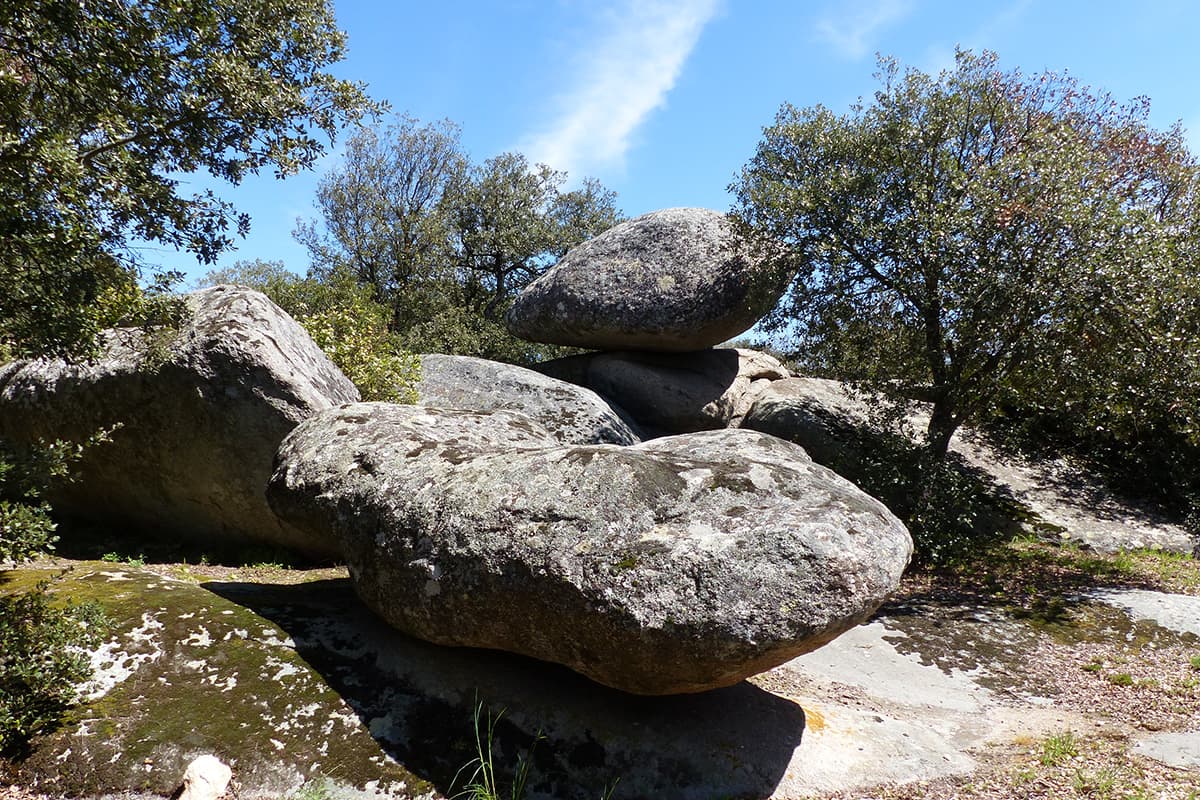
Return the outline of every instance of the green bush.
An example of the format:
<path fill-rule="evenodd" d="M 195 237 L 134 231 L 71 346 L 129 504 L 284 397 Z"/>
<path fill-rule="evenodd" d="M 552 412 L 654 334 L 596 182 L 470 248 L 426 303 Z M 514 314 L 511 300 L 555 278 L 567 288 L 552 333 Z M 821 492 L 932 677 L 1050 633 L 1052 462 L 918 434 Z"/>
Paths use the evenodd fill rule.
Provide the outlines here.
<path fill-rule="evenodd" d="M 902 434 L 842 427 L 837 432 L 839 446 L 829 449 L 823 463 L 881 501 L 908 527 L 914 542 L 913 563 L 919 565 L 945 565 L 967 561 L 979 554 L 980 550 L 1017 531 L 1021 512 L 1015 501 L 985 476 L 952 453 L 940 458 Z"/>
<path fill-rule="evenodd" d="M 77 685 L 91 677 L 92 670 L 85 648 L 97 646 L 109 625 L 101 610 L 94 602 L 57 608 L 49 604 L 44 584 L 31 592 L 0 598 L 0 753 L 9 754 L 21 750 L 31 737 L 53 727 L 76 698 Z"/>
<path fill-rule="evenodd" d="M 91 666 L 83 648 L 97 644 L 106 626 L 102 612 L 93 603 L 56 608 L 49 603 L 44 583 L 29 592 L 0 597 L 0 754 L 19 751 L 26 746 L 30 737 L 53 726 L 76 697 L 76 685 L 91 676 Z M 78 460 L 87 447 L 105 441 L 108 430 L 94 436 L 86 443 L 40 442 L 28 450 L 15 450 L 0 442 L 0 562 L 23 562 L 52 549 L 57 538 L 49 504 L 42 498 L 46 487 L 54 481 L 68 479 L 71 465 Z"/>

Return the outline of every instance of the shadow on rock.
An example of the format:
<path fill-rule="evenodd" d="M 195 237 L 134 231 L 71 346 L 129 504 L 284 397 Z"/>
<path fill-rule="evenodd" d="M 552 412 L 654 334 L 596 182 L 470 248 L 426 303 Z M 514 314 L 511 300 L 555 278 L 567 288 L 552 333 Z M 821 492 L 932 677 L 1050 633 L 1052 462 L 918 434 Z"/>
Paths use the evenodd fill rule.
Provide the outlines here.
<path fill-rule="evenodd" d="M 779 785 L 805 730 L 805 714 L 798 705 L 747 683 L 703 694 L 668 697 L 637 697 L 599 686 L 562 667 L 500 652 L 435 646 L 401 634 L 379 621 L 355 596 L 348 580 L 328 580 L 290 586 L 211 582 L 202 587 L 271 620 L 291 636 L 297 652 L 355 712 L 386 754 L 446 794 L 459 790 L 472 770 L 462 768 L 476 758 L 475 711 L 483 707 L 482 732 L 486 734 L 487 715 L 502 714 L 494 729 L 493 749 L 496 772 L 506 781 L 523 757 L 531 756 L 529 797 L 595 797 L 616 783 L 615 798 L 766 798 Z"/>

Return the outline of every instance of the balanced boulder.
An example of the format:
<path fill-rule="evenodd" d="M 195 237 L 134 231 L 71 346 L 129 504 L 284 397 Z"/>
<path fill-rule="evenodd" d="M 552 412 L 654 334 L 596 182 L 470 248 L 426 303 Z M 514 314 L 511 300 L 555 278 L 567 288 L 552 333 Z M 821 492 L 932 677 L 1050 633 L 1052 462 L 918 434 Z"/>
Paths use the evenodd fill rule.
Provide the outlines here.
<path fill-rule="evenodd" d="M 279 442 L 297 423 L 319 410 L 360 399 L 356 388 L 328 359 L 299 325 L 261 293 L 239 287 L 219 286 L 192 293 L 186 297 L 188 316 L 168 344 L 153 344 L 138 330 L 109 331 L 99 360 L 73 365 L 59 360 L 19 361 L 0 368 L 0 437 L 16 446 L 35 446 L 38 439 L 83 442 L 99 430 L 118 425 L 107 442 L 88 448 L 75 471 L 76 479 L 57 489 L 51 498 L 58 512 L 143 529 L 150 534 L 249 542 L 294 548 L 316 555 L 337 554 L 330 540 L 312 536 L 279 520 L 266 503 L 265 490 Z"/>
<path fill-rule="evenodd" d="M 628 445 L 641 441 L 641 437 L 623 413 L 589 389 L 518 366 L 473 357 L 433 354 L 421 356 L 421 378 L 417 388 L 418 404 L 423 406 L 481 411 L 510 410 L 520 412 L 547 428 L 559 442 L 566 444 L 594 444 L 605 443 Z"/>
<path fill-rule="evenodd" d="M 743 333 L 775 305 L 785 283 L 759 250 L 740 239 L 724 214 L 705 209 L 679 208 L 653 212 L 625 222 L 570 250 L 559 263 L 518 294 L 506 318 L 510 333 L 527 340 L 605 350 L 642 349 L 661 351 L 691 351 L 709 347 Z"/>
<path fill-rule="evenodd" d="M 367 605 L 400 630 L 435 643 L 500 649 L 561 663 L 603 684 L 641 695 L 697 692 L 734 683 L 821 645 L 868 617 L 898 582 L 912 550 L 907 529 L 882 505 L 807 457 L 801 448 L 770 436 L 734 429 L 667 438 L 629 447 L 606 445 L 561 446 L 538 425 L 507 411 L 487 414 L 364 403 L 322 412 L 299 426 L 282 443 L 268 494 L 274 509 L 313 538 L 334 537 L 340 542 L 357 592 Z"/>
<path fill-rule="evenodd" d="M 589 388 L 628 411 L 637 423 L 648 432 L 683 433 L 737 426 L 759 394 L 773 382 L 790 377 L 790 372 L 771 355 L 748 349 L 719 348 L 686 353 L 614 352 L 580 354 L 537 364 L 534 368 L 547 375 Z"/>

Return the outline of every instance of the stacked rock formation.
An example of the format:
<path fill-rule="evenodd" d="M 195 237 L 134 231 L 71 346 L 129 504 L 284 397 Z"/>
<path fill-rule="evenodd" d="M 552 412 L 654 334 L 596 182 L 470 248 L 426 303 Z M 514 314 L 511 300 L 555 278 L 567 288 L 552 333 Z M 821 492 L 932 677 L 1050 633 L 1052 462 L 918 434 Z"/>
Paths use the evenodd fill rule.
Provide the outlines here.
<path fill-rule="evenodd" d="M 625 409 L 645 432 L 651 436 L 735 427 L 770 381 L 791 376 L 779 362 L 762 352 L 712 347 L 745 332 L 776 304 L 784 285 L 761 244 L 753 245 L 739 237 L 725 216 L 707 209 L 683 208 L 653 212 L 621 224 L 574 249 L 517 297 L 506 321 L 513 335 L 536 341 L 601 351 L 538 364 L 538 372 L 587 387 Z"/>
<path fill-rule="evenodd" d="M 111 442 L 87 453 L 79 479 L 55 498 L 62 510 L 173 535 L 270 543 L 346 560 L 356 592 L 382 618 L 406 633 L 440 644 L 501 649 L 567 666 L 607 686 L 646 695 L 696 692 L 729 685 L 818 647 L 868 617 L 898 584 L 913 547 L 906 529 L 885 507 L 781 438 L 732 426 L 750 410 L 747 398 L 788 372 L 767 356 L 749 351 L 707 348 L 746 329 L 775 301 L 767 271 L 714 211 L 665 211 L 630 221 L 574 250 L 516 302 L 512 325 L 535 339 L 640 349 L 627 356 L 605 353 L 542 365 L 542 373 L 464 357 L 424 356 L 418 406 L 357 402 L 359 394 L 298 325 L 266 298 L 245 288 L 219 287 L 188 296 L 189 319 L 158 359 L 148 359 L 136 332 L 110 332 L 105 357 L 87 366 L 37 360 L 0 367 L 0 437 L 17 444 L 60 438 L 78 440 L 119 421 Z M 692 433 L 642 440 L 681 428 Z M 590 288 L 572 270 L 592 275 Z"/>

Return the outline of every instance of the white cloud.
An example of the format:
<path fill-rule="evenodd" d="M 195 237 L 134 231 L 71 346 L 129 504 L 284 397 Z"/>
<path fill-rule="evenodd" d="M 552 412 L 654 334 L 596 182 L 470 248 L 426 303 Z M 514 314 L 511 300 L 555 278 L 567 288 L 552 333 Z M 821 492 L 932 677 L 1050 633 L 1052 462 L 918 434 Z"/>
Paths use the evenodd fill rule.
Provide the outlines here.
<path fill-rule="evenodd" d="M 633 134 L 653 110 L 661 106 L 677 80 L 705 25 L 716 15 L 719 0 L 626 0 L 624 7 L 612 15 L 607 28 L 597 36 L 593 51 L 586 57 L 577 80 L 560 100 L 557 117 L 550 125 L 526 138 L 521 147 L 531 161 L 569 172 L 574 177 L 581 177 L 581 170 L 601 166 L 620 165 L 631 145 Z"/>
<path fill-rule="evenodd" d="M 868 54 L 874 48 L 874 37 L 881 30 L 905 17 L 912 9 L 912 0 L 859 0 L 842 4 L 837 15 L 827 15 L 818 22 L 816 28 L 818 35 L 846 58 L 858 59 Z"/>

